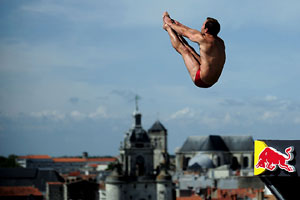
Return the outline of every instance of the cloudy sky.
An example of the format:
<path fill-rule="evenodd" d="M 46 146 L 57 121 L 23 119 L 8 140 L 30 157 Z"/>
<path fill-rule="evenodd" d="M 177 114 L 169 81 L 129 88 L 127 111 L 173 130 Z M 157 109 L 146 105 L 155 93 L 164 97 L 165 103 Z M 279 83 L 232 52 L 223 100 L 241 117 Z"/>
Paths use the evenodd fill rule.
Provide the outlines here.
<path fill-rule="evenodd" d="M 157 119 L 168 129 L 169 151 L 174 154 L 176 147 L 180 147 L 188 136 L 216 134 L 223 135 L 251 135 L 256 139 L 299 139 L 300 127 L 300 102 L 299 85 L 300 67 L 299 63 L 300 49 L 300 1 L 279 1 L 201 0 L 176 1 L 98 0 L 28 0 L 24 1 L 10 0 L 0 0 L 0 155 L 16 154 L 20 155 L 35 154 L 47 154 L 52 156 L 79 155 L 85 150 L 91 155 L 117 155 L 119 146 L 124 134 L 133 124 L 132 114 L 135 108 L 134 97 L 140 95 L 139 108 L 143 116 L 142 121 L 144 129 L 148 130 Z M 182 59 L 172 48 L 167 34 L 162 28 L 161 15 L 166 9 L 171 16 L 187 26 L 199 29 L 207 16 L 218 18 L 221 25 L 220 37 L 224 39 L 226 46 L 227 59 L 222 76 L 217 84 L 209 89 L 196 88 L 190 79 Z"/>

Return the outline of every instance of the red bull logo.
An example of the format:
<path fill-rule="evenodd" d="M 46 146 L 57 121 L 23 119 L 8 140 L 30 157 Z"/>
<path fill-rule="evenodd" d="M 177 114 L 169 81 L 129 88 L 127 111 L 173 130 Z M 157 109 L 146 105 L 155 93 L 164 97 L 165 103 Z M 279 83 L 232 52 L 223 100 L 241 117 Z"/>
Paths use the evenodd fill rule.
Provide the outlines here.
<path fill-rule="evenodd" d="M 289 147 L 285 149 L 285 151 L 286 154 L 284 154 L 274 148 L 270 147 L 265 147 L 261 152 L 258 157 L 258 159 L 255 166 L 256 169 L 261 168 L 271 171 L 277 170 L 276 169 L 277 167 L 288 172 L 296 172 L 295 167 L 287 163 L 292 160 L 293 160 L 293 153 L 294 147 L 292 146 Z"/>

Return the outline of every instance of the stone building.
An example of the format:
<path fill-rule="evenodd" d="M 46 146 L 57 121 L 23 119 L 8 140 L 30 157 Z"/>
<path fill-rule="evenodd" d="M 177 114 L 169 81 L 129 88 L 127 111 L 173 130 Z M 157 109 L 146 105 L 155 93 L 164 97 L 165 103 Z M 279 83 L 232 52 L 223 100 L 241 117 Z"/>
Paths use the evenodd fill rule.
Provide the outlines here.
<path fill-rule="evenodd" d="M 134 125 L 126 134 L 123 142 L 120 148 L 120 159 L 119 163 L 115 165 L 113 172 L 107 177 L 105 182 L 106 194 L 105 198 L 100 196 L 100 199 L 115 200 L 168 200 L 175 199 L 172 180 L 171 176 L 168 173 L 167 133 L 167 131 L 159 121 L 155 122 L 148 132 L 143 129 L 141 121 L 142 116 L 137 107 L 133 114 L 134 118 Z"/>
<path fill-rule="evenodd" d="M 228 166 L 232 170 L 243 170 L 246 172 L 253 168 L 253 138 L 250 136 L 228 136 L 210 135 L 208 136 L 192 136 L 188 137 L 184 144 L 176 153 L 176 167 L 177 171 L 184 171 L 188 169 L 192 165 L 198 162 L 200 166 L 201 165 L 208 168 L 217 168 L 221 166 Z"/>
<path fill-rule="evenodd" d="M 165 160 L 169 160 L 168 156 L 167 145 L 167 129 L 157 120 L 148 131 L 148 134 L 150 138 L 152 144 L 154 148 L 154 167 L 156 168 L 160 166 Z"/>
<path fill-rule="evenodd" d="M 63 177 L 60 176 L 56 171 L 49 169 L 43 169 L 23 168 L 0 168 L 0 186 L 6 186 L 17 187 L 24 186 L 28 187 L 28 186 L 36 188 L 44 195 L 46 192 L 46 183 L 49 182 L 56 182 L 63 183 L 64 181 Z"/>
<path fill-rule="evenodd" d="M 48 182 L 46 186 L 46 200 L 84 200 L 82 199 L 91 200 L 99 200 L 99 184 L 94 181 L 88 180 L 76 180 L 72 181 L 68 181 L 64 183 L 56 182 Z"/>

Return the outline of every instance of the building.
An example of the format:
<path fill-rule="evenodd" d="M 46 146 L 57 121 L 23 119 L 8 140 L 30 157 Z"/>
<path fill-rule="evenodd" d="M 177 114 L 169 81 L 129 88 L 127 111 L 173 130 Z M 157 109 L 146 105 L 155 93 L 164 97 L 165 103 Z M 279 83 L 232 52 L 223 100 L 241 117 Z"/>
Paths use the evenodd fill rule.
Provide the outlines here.
<path fill-rule="evenodd" d="M 191 168 L 197 167 L 197 165 L 203 169 L 210 169 L 215 168 L 216 174 L 218 170 L 229 169 L 233 171 L 238 171 L 242 175 L 253 175 L 253 146 L 254 142 L 252 136 L 228 136 L 211 135 L 207 136 L 189 136 L 183 145 L 176 153 L 176 171 L 185 171 Z"/>
<path fill-rule="evenodd" d="M 35 168 L 39 167 L 37 166 L 36 165 L 48 167 L 49 163 L 52 163 L 52 158 L 48 155 L 28 155 L 26 156 L 19 156 L 16 160 L 16 161 L 21 167 L 26 168 Z M 35 165 L 33 164 L 38 163 Z"/>
<path fill-rule="evenodd" d="M 77 200 L 83 199 L 90 200 L 99 200 L 99 184 L 93 181 L 78 179 L 80 180 L 68 181 L 64 183 L 56 182 L 48 182 L 47 185 L 46 200 L 70 200 L 68 199 Z"/>
<path fill-rule="evenodd" d="M 51 169 L 55 170 L 61 174 L 67 174 L 76 171 L 81 171 L 82 173 L 89 174 L 93 173 L 98 175 L 98 172 L 106 169 L 110 163 L 115 162 L 117 159 L 113 157 L 88 157 L 88 153 L 84 152 L 82 157 L 65 157 L 53 158 L 47 155 L 35 155 L 19 156 L 16 160 L 18 164 L 25 168 Z"/>
<path fill-rule="evenodd" d="M 167 134 L 167 131 L 159 121 L 155 122 L 148 132 L 143 129 L 141 121 L 141 115 L 136 105 L 136 109 L 133 114 L 134 118 L 134 125 L 125 135 L 123 143 L 121 143 L 120 152 L 120 158 L 119 163 L 116 164 L 112 173 L 105 179 L 105 196 L 100 197 L 100 199 L 115 200 L 168 200 L 175 199 L 173 188 L 172 178 L 168 172 Z"/>
<path fill-rule="evenodd" d="M 167 129 L 162 125 L 160 121 L 157 120 L 148 131 L 148 134 L 150 138 L 152 146 L 153 146 L 154 150 L 154 161 L 153 159 L 154 164 L 154 168 L 156 168 L 160 166 L 165 160 L 169 161 L 169 157 L 167 147 Z"/>
<path fill-rule="evenodd" d="M 21 187 L 28 186 L 32 187 L 32 186 L 38 190 L 43 194 L 47 193 L 46 192 L 46 183 L 49 182 L 64 182 L 64 180 L 56 171 L 47 169 L 36 169 L 30 168 L 32 169 L 20 168 L 3 168 L 1 169 L 0 170 L 0 186 Z"/>
<path fill-rule="evenodd" d="M 180 149 L 176 150 L 176 173 L 174 177 L 176 181 L 176 191 L 178 199 L 245 199 L 263 199 L 264 192 L 264 185 L 260 179 L 253 176 L 254 149 L 253 146 L 254 142 L 252 136 L 229 136 L 210 135 L 206 136 L 189 136 Z"/>

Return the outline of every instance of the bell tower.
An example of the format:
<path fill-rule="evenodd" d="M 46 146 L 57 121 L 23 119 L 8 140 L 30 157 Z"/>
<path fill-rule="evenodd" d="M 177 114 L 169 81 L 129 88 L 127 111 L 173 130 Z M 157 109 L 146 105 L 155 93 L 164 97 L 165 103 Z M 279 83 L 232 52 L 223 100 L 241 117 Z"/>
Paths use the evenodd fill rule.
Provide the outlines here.
<path fill-rule="evenodd" d="M 147 132 L 143 129 L 142 124 L 142 115 L 138 109 L 138 96 L 136 96 L 135 101 L 136 106 L 135 107 L 135 111 L 133 112 L 133 116 L 134 120 L 133 127 L 126 133 L 123 144 L 120 148 L 121 160 L 123 164 L 123 168 L 125 176 L 152 176 L 154 171 L 153 162 L 153 148 L 151 144 L 151 141 Z"/>
<path fill-rule="evenodd" d="M 114 170 L 106 179 L 106 199 L 114 200 L 143 199 L 169 200 L 173 199 L 173 191 L 172 178 L 167 171 L 167 163 L 165 158 L 167 153 L 166 144 L 166 130 L 160 123 L 156 123 L 150 130 L 150 134 L 142 128 L 142 115 L 139 110 L 138 105 L 138 96 L 135 97 L 135 109 L 133 113 L 133 125 L 125 134 L 124 139 L 120 147 L 120 161 L 115 165 Z M 156 149 L 158 157 L 156 160 L 164 160 L 164 165 L 158 170 L 154 163 L 155 151 Z M 158 145 L 153 145 L 152 136 L 155 136 Z"/>

